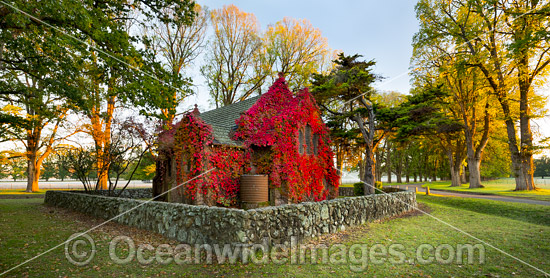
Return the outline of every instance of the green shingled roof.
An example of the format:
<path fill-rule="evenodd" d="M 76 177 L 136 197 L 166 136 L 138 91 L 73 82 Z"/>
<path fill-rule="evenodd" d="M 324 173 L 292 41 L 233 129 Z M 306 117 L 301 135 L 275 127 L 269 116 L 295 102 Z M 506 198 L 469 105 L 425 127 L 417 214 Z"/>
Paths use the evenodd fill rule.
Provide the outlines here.
<path fill-rule="evenodd" d="M 232 140 L 229 135 L 233 128 L 236 127 L 235 121 L 240 117 L 241 113 L 245 112 L 256 103 L 260 96 L 256 96 L 237 103 L 224 106 L 223 107 L 208 111 L 199 114 L 199 117 L 206 123 L 212 126 L 214 141 L 215 144 L 232 145 L 241 145 L 240 142 Z"/>

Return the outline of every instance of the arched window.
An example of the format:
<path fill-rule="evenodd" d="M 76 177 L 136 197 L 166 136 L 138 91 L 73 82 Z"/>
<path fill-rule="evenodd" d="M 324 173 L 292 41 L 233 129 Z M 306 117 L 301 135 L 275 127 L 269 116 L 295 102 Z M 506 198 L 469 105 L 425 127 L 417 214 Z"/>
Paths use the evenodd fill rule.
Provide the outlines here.
<path fill-rule="evenodd" d="M 299 129 L 299 153 L 302 154 L 304 153 L 304 134 L 302 129 Z"/>
<path fill-rule="evenodd" d="M 309 124 L 305 126 L 305 140 L 307 152 L 307 154 L 312 154 L 312 150 L 311 141 L 312 140 L 311 133 L 311 128 Z"/>
<path fill-rule="evenodd" d="M 319 140 L 319 136 L 318 134 L 314 134 L 313 137 L 313 153 L 314 155 L 318 155 L 318 148 Z"/>

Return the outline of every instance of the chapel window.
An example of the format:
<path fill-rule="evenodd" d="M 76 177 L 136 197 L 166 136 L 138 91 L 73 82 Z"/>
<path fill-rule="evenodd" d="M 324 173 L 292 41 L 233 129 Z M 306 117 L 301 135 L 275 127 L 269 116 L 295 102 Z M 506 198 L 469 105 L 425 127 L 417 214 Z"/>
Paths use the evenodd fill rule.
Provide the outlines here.
<path fill-rule="evenodd" d="M 312 148 L 311 139 L 312 141 L 311 134 L 311 129 L 310 125 L 306 125 L 305 132 L 305 141 L 307 150 L 307 154 L 312 154 Z"/>
<path fill-rule="evenodd" d="M 300 129 L 299 132 L 299 153 L 302 154 L 304 153 L 304 133 L 302 129 Z"/>
<path fill-rule="evenodd" d="M 313 137 L 313 151 L 314 155 L 318 155 L 318 150 L 319 136 L 318 134 L 314 134 Z"/>

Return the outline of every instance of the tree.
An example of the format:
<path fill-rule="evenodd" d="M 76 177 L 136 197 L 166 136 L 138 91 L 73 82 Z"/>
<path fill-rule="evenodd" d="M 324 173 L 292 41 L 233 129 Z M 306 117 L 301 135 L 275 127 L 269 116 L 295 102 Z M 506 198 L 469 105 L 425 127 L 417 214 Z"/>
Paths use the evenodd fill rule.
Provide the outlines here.
<path fill-rule="evenodd" d="M 420 139 L 425 142 L 429 146 L 439 146 L 444 152 L 448 158 L 453 187 L 461 185 L 460 175 L 466 155 L 463 131 L 463 127 L 460 123 L 457 114 L 456 107 L 450 106 L 446 100 L 449 96 L 448 92 L 442 90 L 442 85 L 434 87 L 429 84 L 425 84 L 424 87 L 414 87 L 412 91 L 412 95 L 408 96 L 406 101 L 399 106 L 382 114 L 385 119 L 385 122 L 389 123 L 391 128 L 395 128 L 395 140 L 402 142 L 409 142 L 413 139 Z M 429 174 L 429 168 L 431 168 L 428 162 L 430 150 L 423 154 L 423 159 L 417 164 L 423 169 L 418 173 L 423 173 L 426 181 Z"/>
<path fill-rule="evenodd" d="M 59 152 L 57 158 L 68 172 L 73 173 L 81 182 L 86 191 L 104 190 L 99 179 L 95 179 L 94 173 L 104 172 L 109 173 L 107 193 L 114 196 L 119 182 L 122 177 L 127 177 L 128 180 L 121 190 L 117 193 L 118 197 L 122 192 L 128 186 L 142 159 L 149 149 L 149 147 L 142 147 L 143 143 L 141 135 L 143 132 L 143 125 L 135 122 L 132 117 L 120 122 L 114 121 L 115 128 L 111 130 L 109 150 L 99 149 L 95 146 L 91 147 L 81 146 L 76 147 L 72 146 L 67 146 Z M 97 162 L 98 151 L 102 153 L 101 163 Z"/>
<path fill-rule="evenodd" d="M 25 157 L 24 153 L 14 150 L 0 152 L 0 163 L 2 163 L 2 168 L 6 176 L 10 176 L 14 181 L 25 177 L 27 173 L 25 165 L 26 164 Z"/>
<path fill-rule="evenodd" d="M 416 6 L 417 16 L 421 22 L 421 30 L 417 36 L 417 41 L 422 41 L 426 44 L 433 44 L 443 40 L 451 42 L 455 45 L 464 45 L 463 55 L 467 66 L 479 69 L 497 99 L 505 119 L 512 164 L 512 172 L 516 181 L 516 190 L 535 190 L 533 178 L 533 140 L 530 125 L 530 119 L 536 116 L 532 109 L 537 100 L 533 92 L 536 81 L 547 75 L 545 70 L 550 61 L 550 45 L 545 37 L 548 32 L 548 7 L 545 2 L 504 0 L 492 1 L 469 1 L 457 0 L 446 2 L 437 2 L 422 0 Z M 516 96 L 520 100 L 517 111 L 513 100 Z M 518 134 L 515 121 L 519 121 L 519 132 Z"/>
<path fill-rule="evenodd" d="M 124 16 L 105 10 L 106 15 L 116 18 L 109 27 L 119 36 L 118 44 L 108 44 L 101 48 L 95 48 L 82 57 L 84 61 L 81 67 L 84 74 L 83 78 L 79 79 L 79 90 L 85 98 L 79 104 L 78 108 L 91 123 L 85 127 L 95 142 L 94 153 L 96 161 L 97 178 L 101 189 L 109 189 L 109 168 L 112 146 L 112 129 L 115 112 L 120 106 L 127 105 L 140 108 L 142 114 L 154 113 L 157 107 L 173 107 L 173 88 L 178 88 L 184 84 L 181 75 L 172 68 L 164 68 L 153 50 L 148 48 L 138 49 L 134 42 L 142 42 L 147 43 L 147 37 L 132 36 L 130 22 L 136 20 L 132 8 L 120 11 Z M 157 18 L 172 27 L 190 23 L 194 15 L 192 2 L 178 2 L 178 6 L 168 2 L 160 2 L 151 13 L 143 9 L 139 9 L 149 20 Z M 94 40 L 95 38 L 89 36 L 90 45 L 100 45 L 101 41 Z M 133 66 L 137 61 L 141 66 L 137 69 Z M 170 15 L 164 12 L 170 7 Z M 116 60 L 109 59 L 116 54 Z M 114 54 L 105 55 L 105 52 Z"/>
<path fill-rule="evenodd" d="M 65 147 L 63 150 L 63 155 L 62 156 L 58 154 L 58 161 L 62 162 L 62 167 L 67 171 L 73 174 L 77 179 L 81 181 L 86 192 L 99 189 L 98 181 L 94 183 L 92 177 L 95 170 L 95 166 L 94 153 L 93 148 L 80 146 L 76 147 L 70 146 L 72 147 Z"/>
<path fill-rule="evenodd" d="M 353 124 L 348 118 L 336 117 L 330 114 L 329 115 L 325 115 L 327 127 L 329 128 L 330 137 L 332 142 L 331 146 L 334 150 L 336 157 L 336 167 L 341 175 L 343 172 L 345 165 L 350 166 L 354 166 L 360 162 L 363 151 L 362 147 L 363 143 L 360 134 Z"/>
<path fill-rule="evenodd" d="M 28 89 L 27 92 L 17 99 L 12 98 L 9 102 L 18 104 L 26 108 L 21 110 L 16 115 L 26 122 L 24 128 L 24 132 L 8 132 L 11 141 L 16 141 L 22 143 L 26 150 L 25 155 L 27 162 L 27 192 L 35 192 L 39 190 L 38 181 L 41 175 L 41 168 L 44 162 L 54 150 L 56 144 L 66 139 L 79 132 L 79 129 L 74 129 L 60 136 L 58 130 L 63 124 L 68 112 L 68 108 L 66 106 L 59 104 L 60 100 L 55 98 L 48 90 L 41 91 L 41 90 Z M 9 130 L 18 130 L 17 127 Z M 49 179 L 51 173 L 47 174 Z M 12 123 L 18 125 L 16 121 Z"/>
<path fill-rule="evenodd" d="M 206 80 L 210 93 L 214 100 L 216 107 L 222 106 L 241 101 L 247 98 L 260 88 L 265 79 L 265 75 L 258 75 L 255 69 L 257 57 L 260 48 L 262 44 L 259 34 L 259 24 L 254 14 L 243 12 L 233 5 L 229 5 L 211 12 L 211 19 L 214 32 L 206 59 L 205 65 L 201 68 L 201 72 Z"/>
<path fill-rule="evenodd" d="M 452 94 L 454 102 L 459 105 L 459 114 L 462 118 L 462 122 L 464 127 L 464 134 L 468 160 L 469 178 L 469 188 L 478 188 L 483 187 L 481 183 L 481 175 L 480 168 L 482 159 L 482 155 L 490 137 L 489 133 L 491 128 L 491 114 L 494 114 L 490 110 L 491 106 L 490 104 L 492 99 L 483 89 L 484 83 L 479 84 L 479 79 L 475 69 L 459 69 L 459 72 L 451 72 L 445 75 L 445 82 Z"/>
<path fill-rule="evenodd" d="M 506 129 L 505 125 L 501 124 L 493 128 L 494 131 L 487 145 L 485 154 L 482 161 L 480 170 L 482 179 L 490 179 L 506 177 L 511 177 L 511 159 L 508 144 L 508 139 L 506 133 Z"/>
<path fill-rule="evenodd" d="M 362 56 L 357 54 L 350 56 L 339 53 L 335 69 L 326 75 L 315 75 L 315 79 L 313 83 L 313 93 L 321 107 L 329 113 L 352 120 L 356 125 L 361 134 L 364 144 L 365 155 L 364 160 L 364 176 L 361 177 L 364 183 L 364 190 L 365 194 L 375 194 L 374 189 L 376 173 L 375 171 L 376 163 L 374 154 L 380 142 L 386 134 L 385 130 L 380 130 L 378 124 L 376 117 L 376 105 L 373 98 L 375 92 L 372 85 L 379 77 L 373 73 L 372 67 L 375 65 L 375 61 L 363 61 L 357 60 Z M 339 110 L 329 108 L 330 104 L 335 105 Z"/>
<path fill-rule="evenodd" d="M 545 156 L 535 160 L 534 162 L 535 168 L 535 176 L 540 177 L 544 179 L 545 176 L 550 176 L 550 160 L 549 158 Z"/>
<path fill-rule="evenodd" d="M 0 104 L 5 106 L 0 112 L 0 123 L 3 140 L 16 141 L 22 144 L 25 148 L 25 156 L 27 160 L 27 192 L 33 192 L 38 191 L 38 183 L 42 162 L 51 154 L 54 144 L 68 136 L 58 136 L 58 130 L 63 123 L 68 111 L 69 107 L 58 93 L 61 88 L 66 89 L 61 80 L 68 78 L 67 74 L 72 72 L 74 68 L 65 60 L 59 61 L 63 46 L 66 41 L 57 39 L 51 29 L 34 23 L 17 12 L 11 7 L 4 6 L 5 17 L 1 20 L 0 27 L 0 89 Z"/>
<path fill-rule="evenodd" d="M 300 20 L 287 17 L 271 26 L 269 26 L 263 37 L 265 51 L 267 56 L 266 60 L 271 64 L 271 71 L 270 75 L 274 81 L 279 73 L 283 73 L 292 89 L 300 89 L 309 85 L 313 73 L 322 73 L 325 65 L 325 57 L 333 55 L 328 48 L 328 44 L 327 39 L 323 37 L 320 30 L 316 28 L 307 20 Z"/>
<path fill-rule="evenodd" d="M 176 76 L 183 74 L 183 70 L 190 65 L 202 51 L 205 46 L 206 31 L 208 26 L 209 11 L 195 3 L 194 11 L 196 15 L 192 23 L 184 22 L 179 22 L 175 24 L 159 19 L 153 20 L 152 26 L 147 26 L 143 29 L 146 44 L 154 49 L 155 53 L 162 57 L 161 62 L 166 69 Z M 176 114 L 176 106 L 186 97 L 192 93 L 182 88 L 171 87 L 167 89 L 172 91 L 170 102 L 166 102 L 166 107 L 160 107 L 162 116 L 167 124 L 172 124 L 174 118 Z M 163 15 L 169 18 L 176 18 L 180 15 L 174 13 L 174 10 L 166 7 L 163 11 Z"/>
<path fill-rule="evenodd" d="M 384 145 L 385 163 L 384 167 L 386 171 L 387 175 L 387 179 L 388 183 L 391 183 L 392 174 L 394 169 L 396 170 L 397 182 L 401 182 L 401 152 L 397 149 L 402 146 L 401 142 L 395 141 L 391 133 L 388 134 L 384 140 Z M 395 91 L 390 91 L 388 92 L 381 92 L 374 96 L 373 96 L 376 100 L 377 103 L 383 104 L 385 108 L 390 109 L 395 109 L 406 99 L 405 96 Z M 378 175 L 378 180 L 381 181 L 381 168 Z M 378 165 L 382 166 L 380 158 L 376 160 L 380 163 Z M 398 160 L 394 163 L 393 159 Z M 380 152 L 380 157 L 382 154 Z"/>
<path fill-rule="evenodd" d="M 52 158 L 52 156 L 50 156 L 45 160 L 44 160 L 42 164 L 41 177 L 45 179 L 47 181 L 51 178 L 55 177 L 56 175 L 57 170 L 56 167 L 57 166 L 55 161 Z"/>
<path fill-rule="evenodd" d="M 149 72 L 156 68 L 158 73 L 158 65 L 151 56 L 147 49 L 138 50 L 133 43 L 138 44 L 139 40 L 128 33 L 127 24 L 132 12 L 139 9 L 145 18 L 160 16 L 160 11 L 169 6 L 179 15 L 179 20 L 189 22 L 193 17 L 193 1 L 134 1 L 130 3 L 121 0 L 105 3 L 70 1 L 59 3 L 44 3 L 32 1 L 15 1 L 0 7 L 1 18 L 0 23 L 0 75 L 0 95 L 21 101 L 32 121 L 18 120 L 17 117 L 1 115 L 2 129 L 26 130 L 31 143 L 27 144 L 27 154 L 29 165 L 29 188 L 33 190 L 39 175 L 39 159 L 36 154 L 39 144 L 40 132 L 34 132 L 44 129 L 44 121 L 37 121 L 34 113 L 40 112 L 38 119 L 44 119 L 44 114 L 48 116 L 55 112 L 65 112 L 64 108 L 46 109 L 41 104 L 56 105 L 67 105 L 85 112 L 92 121 L 93 133 L 97 145 L 104 147 L 109 143 L 108 130 L 117 95 L 120 100 L 131 101 L 141 107 L 151 103 L 162 103 L 166 98 L 158 92 L 163 92 L 161 84 Z M 107 101 L 104 106 L 99 105 L 101 96 L 106 96 Z M 60 100 L 45 102 L 50 95 Z M 164 22 L 174 22 L 173 19 L 163 17 Z M 45 119 L 58 119 L 63 117 L 52 117 Z M 107 107 L 106 111 L 101 111 L 101 107 Z M 108 93 L 101 95 L 102 90 Z M 6 122 L 12 126 L 6 127 Z"/>
<path fill-rule="evenodd" d="M 492 115 L 495 113 L 490 104 L 492 99 L 488 86 L 478 69 L 465 66 L 460 53 L 464 52 L 460 46 L 445 47 L 447 42 L 439 42 L 439 45 L 426 44 L 422 41 L 414 41 L 415 48 L 413 52 L 413 65 L 416 69 L 414 74 L 415 84 L 434 84 L 448 92 L 448 108 L 456 119 L 462 121 L 465 142 L 459 142 L 466 147 L 468 161 L 470 189 L 482 187 L 481 183 L 480 168 L 483 152 L 490 138 L 489 132 L 492 124 Z M 453 168 L 462 166 L 461 157 L 457 156 L 451 164 Z M 458 180 L 454 185 L 459 186 Z"/>
<path fill-rule="evenodd" d="M 112 195 L 117 188 L 119 180 L 125 176 L 129 179 L 120 191 L 118 195 L 120 196 L 121 192 L 126 189 L 142 160 L 144 156 L 148 151 L 148 147 L 142 147 L 143 143 L 141 135 L 144 133 L 144 128 L 142 124 L 136 122 L 131 117 L 122 122 L 117 123 L 118 127 L 112 135 L 113 140 L 109 147 L 110 147 L 109 156 L 104 160 L 108 161 L 108 165 L 107 172 L 110 173 L 109 182 L 109 191 Z M 114 175 L 114 181 L 110 178 Z"/>
<path fill-rule="evenodd" d="M 151 154 L 152 153 L 146 153 L 143 158 L 139 165 L 136 161 L 134 165 L 130 166 L 131 168 L 136 167 L 137 167 L 134 175 L 133 176 L 134 179 L 139 180 L 151 180 L 154 178 L 156 170 L 155 159 Z M 130 172 L 127 172 L 126 179 L 129 180 L 131 179 Z"/>

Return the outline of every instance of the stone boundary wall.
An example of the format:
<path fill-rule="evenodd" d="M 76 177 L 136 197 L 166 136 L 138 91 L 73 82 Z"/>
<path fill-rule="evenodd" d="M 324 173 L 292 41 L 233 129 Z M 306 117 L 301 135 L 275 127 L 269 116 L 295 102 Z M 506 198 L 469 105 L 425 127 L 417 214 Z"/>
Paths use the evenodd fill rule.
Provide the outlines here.
<path fill-rule="evenodd" d="M 120 198 L 139 199 L 151 199 L 152 197 L 152 188 L 139 188 L 135 189 L 126 189 L 121 193 Z M 109 196 L 109 192 L 108 190 L 104 190 L 90 191 L 87 193 L 84 191 L 73 190 L 68 192 L 78 193 L 82 193 L 92 195 Z M 114 191 L 114 195 L 116 196 L 119 194 L 120 190 L 118 189 Z"/>
<path fill-rule="evenodd" d="M 292 236 L 299 240 L 342 230 L 348 227 L 364 224 L 368 222 L 398 215 L 411 210 L 417 206 L 415 192 L 402 192 L 336 199 L 318 202 L 309 202 L 247 210 L 189 205 L 185 204 L 138 200 L 85 194 L 74 192 L 46 191 L 45 204 L 69 209 L 104 219 L 116 217 L 113 221 L 159 233 L 167 237 L 191 244 L 240 244 L 263 243 L 266 238 L 269 244 L 289 244 Z"/>

